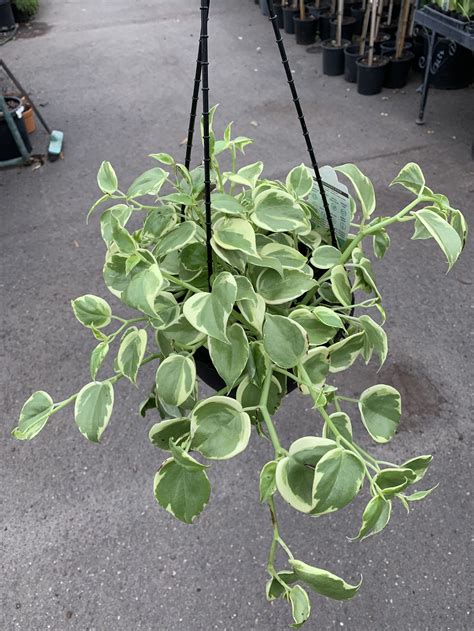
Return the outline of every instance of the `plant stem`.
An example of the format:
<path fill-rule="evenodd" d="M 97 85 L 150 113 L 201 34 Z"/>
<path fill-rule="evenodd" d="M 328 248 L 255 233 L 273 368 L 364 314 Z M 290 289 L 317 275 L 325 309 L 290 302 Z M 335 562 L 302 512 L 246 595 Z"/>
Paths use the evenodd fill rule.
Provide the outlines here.
<path fill-rule="evenodd" d="M 201 293 L 202 290 L 180 279 L 175 277 L 167 272 L 161 271 L 163 277 L 173 283 L 189 290 L 193 292 L 194 293 Z"/>
<path fill-rule="evenodd" d="M 271 367 L 269 367 L 266 374 L 265 378 L 259 403 L 261 413 L 267 428 L 269 436 L 275 451 L 275 456 L 278 457 L 285 453 L 280 443 L 279 438 L 268 410 L 268 397 L 272 379 L 273 371 Z"/>
<path fill-rule="evenodd" d="M 281 584 L 286 593 L 288 591 L 288 587 L 284 581 L 279 576 L 274 566 L 276 557 L 277 544 L 283 545 L 284 548 L 292 559 L 293 557 L 291 553 L 282 540 L 279 534 L 278 524 L 275 507 L 274 498 L 272 497 L 268 500 L 273 529 L 273 536 L 267 564 L 267 570 L 270 575 Z"/>

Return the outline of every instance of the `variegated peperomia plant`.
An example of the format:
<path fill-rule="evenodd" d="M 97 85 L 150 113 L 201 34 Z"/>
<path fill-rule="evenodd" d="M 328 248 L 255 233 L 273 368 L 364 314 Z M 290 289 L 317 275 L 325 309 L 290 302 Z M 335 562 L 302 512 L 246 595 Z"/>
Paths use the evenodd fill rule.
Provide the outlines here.
<path fill-rule="evenodd" d="M 430 191 L 417 164 L 407 164 L 392 183 L 402 185 L 413 198 L 403 209 L 390 215 L 373 217 L 376 204 L 373 186 L 355 165 L 346 164 L 335 170 L 347 177 L 356 194 L 351 201 L 351 233 L 334 248 L 308 198 L 313 187 L 312 173 L 303 164 L 291 170 L 284 182 L 262 179 L 263 164 L 259 162 L 236 169 L 237 155 L 251 142 L 247 137 L 232 138 L 229 124 L 222 140 L 216 141 L 211 127 L 212 171 L 212 229 L 213 277 L 208 280 L 202 167 L 189 171 L 164 152 L 150 156 L 167 168 L 155 167 L 141 175 L 122 193 L 112 166 L 104 161 L 97 176 L 102 195 L 89 212 L 102 207 L 101 232 L 107 248 L 103 276 L 110 293 L 138 313 L 130 319 L 117 316 L 105 299 L 87 294 L 71 302 L 76 317 L 98 340 L 90 359 L 91 382 L 69 398 L 57 403 L 44 391 L 35 392 L 23 406 L 14 436 L 21 440 L 35 438 L 52 416 L 73 402 L 76 425 L 88 440 L 98 442 L 110 419 L 114 401 L 114 384 L 123 377 L 136 384 L 141 365 L 157 362 L 155 385 L 140 411 L 157 410 L 162 420 L 152 426 L 148 436 L 153 444 L 169 454 L 155 475 L 154 492 L 157 502 L 178 519 L 191 524 L 209 502 L 211 486 L 206 471 L 212 461 L 235 457 L 246 448 L 252 430 L 273 446 L 274 458 L 265 464 L 260 474 L 260 501 L 269 506 L 273 531 L 268 562 L 267 599 L 285 598 L 290 602 L 295 627 L 301 626 L 311 614 L 306 587 L 333 599 L 351 599 L 361 587 L 296 559 L 280 534 L 275 505 L 277 495 L 301 513 L 320 516 L 347 506 L 366 485 L 371 496 L 362 515 L 358 540 L 380 532 L 390 519 L 392 501 L 399 500 L 408 509 L 409 503 L 425 498 L 431 490 L 416 490 L 432 459 L 425 454 L 398 464 L 379 460 L 354 442 L 347 406 L 357 406 L 360 420 L 375 443 L 386 443 L 395 435 L 401 416 L 400 393 L 390 385 L 378 384 L 366 389 L 357 400 L 344 396 L 327 379 L 351 367 L 360 355 L 367 364 L 374 354 L 381 365 L 387 357 L 387 337 L 382 327 L 385 315 L 369 257 L 382 258 L 390 244 L 387 228 L 398 222 L 414 222 L 414 239 L 435 239 L 452 267 L 463 248 L 468 228 L 460 211 L 452 208 L 445 196 Z M 321 418 L 321 427 L 287 446 L 282 444 L 272 417 L 290 387 L 309 397 Z M 200 398 L 197 375 L 212 372 L 223 387 L 210 397 Z M 97 379 L 101 366 L 112 348 L 116 354 L 111 377 Z M 278 570 L 275 566 L 278 546 L 288 555 L 288 567 Z M 231 172 L 222 172 L 217 161 L 224 152 L 230 152 Z"/>

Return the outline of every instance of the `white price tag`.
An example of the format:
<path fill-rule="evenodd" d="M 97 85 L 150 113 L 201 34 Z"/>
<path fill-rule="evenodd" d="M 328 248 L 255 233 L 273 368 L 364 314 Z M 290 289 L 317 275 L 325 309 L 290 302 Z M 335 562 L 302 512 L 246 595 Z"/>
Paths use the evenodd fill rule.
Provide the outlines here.
<path fill-rule="evenodd" d="M 349 232 L 351 216 L 351 204 L 348 189 L 345 185 L 339 182 L 336 171 L 331 166 L 325 166 L 320 169 L 321 176 L 334 228 L 340 246 L 346 241 Z M 307 203 L 314 209 L 315 213 L 313 219 L 316 229 L 328 230 L 329 225 L 317 181 L 314 179 L 313 188 L 307 199 Z"/>

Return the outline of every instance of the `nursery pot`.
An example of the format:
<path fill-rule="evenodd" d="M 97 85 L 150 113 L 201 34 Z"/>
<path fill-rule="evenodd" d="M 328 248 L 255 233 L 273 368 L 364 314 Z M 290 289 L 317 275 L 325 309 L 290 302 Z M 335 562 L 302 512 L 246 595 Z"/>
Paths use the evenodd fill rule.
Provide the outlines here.
<path fill-rule="evenodd" d="M 294 18 L 298 16 L 300 10 L 289 7 L 283 7 L 283 13 L 284 29 L 287 34 L 295 34 L 295 29 Z"/>
<path fill-rule="evenodd" d="M 354 27 L 354 35 L 361 35 L 363 28 L 363 23 L 364 15 L 365 11 L 360 3 L 358 3 L 351 6 L 351 15 L 356 21 Z"/>
<path fill-rule="evenodd" d="M 330 22 L 333 17 L 329 9 L 326 11 L 321 13 L 319 19 L 319 34 L 321 41 L 326 40 L 330 38 Z"/>
<path fill-rule="evenodd" d="M 323 51 L 323 74 L 330 76 L 336 76 L 344 74 L 344 47 L 351 43 L 347 40 L 342 40 L 341 46 L 337 46 L 334 40 L 329 39 L 322 42 L 321 46 Z"/>
<path fill-rule="evenodd" d="M 381 23 L 380 26 L 380 31 L 389 35 L 391 39 L 395 38 L 397 29 L 397 23 L 392 22 L 389 26 L 387 23 Z"/>
<path fill-rule="evenodd" d="M 374 44 L 374 50 L 376 54 L 380 55 L 381 53 L 381 47 L 391 39 L 390 35 L 386 33 L 379 33 L 375 39 Z"/>
<path fill-rule="evenodd" d="M 279 26 L 280 30 L 284 28 L 283 11 L 283 6 L 281 2 L 274 2 L 274 11 L 277 17 L 277 22 Z"/>
<path fill-rule="evenodd" d="M 345 47 L 344 50 L 344 79 L 349 82 L 353 83 L 357 83 L 357 68 L 356 61 L 361 58 L 360 49 L 360 44 L 353 44 Z"/>
<path fill-rule="evenodd" d="M 368 67 L 368 57 L 365 56 L 356 61 L 357 69 L 357 89 L 359 94 L 368 95 L 378 94 L 382 88 L 388 63 L 388 59 L 385 57 L 374 57 L 373 65 Z"/>
<path fill-rule="evenodd" d="M 392 39 L 380 44 L 380 52 L 382 55 L 395 53 L 396 48 L 396 41 Z M 404 42 L 403 52 L 406 52 L 412 49 L 412 42 Z"/>
<path fill-rule="evenodd" d="M 36 125 L 33 108 L 28 104 L 24 104 L 23 119 L 27 133 L 30 134 L 34 133 L 36 130 Z"/>
<path fill-rule="evenodd" d="M 400 59 L 396 59 L 394 53 L 385 53 L 385 55 L 389 60 L 385 75 L 384 83 L 384 87 L 395 89 L 403 88 L 407 83 L 414 56 L 413 52 L 404 50 Z"/>
<path fill-rule="evenodd" d="M 0 32 L 4 31 L 8 31 L 12 30 L 15 26 L 15 21 L 11 5 L 10 0 L 0 0 Z"/>
<path fill-rule="evenodd" d="M 349 17 L 351 17 L 351 10 L 352 6 L 357 5 L 361 5 L 361 3 L 357 0 L 344 0 L 344 16 Z"/>
<path fill-rule="evenodd" d="M 352 17 L 343 17 L 342 24 L 342 37 L 343 39 L 351 41 L 355 31 L 356 18 Z M 333 18 L 330 22 L 330 38 L 335 40 L 337 29 L 337 18 Z"/>
<path fill-rule="evenodd" d="M 260 0 L 260 7 L 262 15 L 267 16 L 269 16 L 269 13 L 267 0 Z"/>
<path fill-rule="evenodd" d="M 0 116 L 0 161 L 9 160 L 15 158 L 20 157 L 21 153 L 13 137 L 2 113 Z M 19 132 L 28 151 L 31 151 L 31 146 L 21 113 L 21 102 L 19 98 L 8 95 L 5 99 L 12 115 L 15 124 Z"/>
<path fill-rule="evenodd" d="M 299 17 L 295 17 L 294 20 L 296 43 L 300 45 L 310 45 L 315 42 L 316 32 L 318 20 L 311 16 L 307 17 L 303 20 Z"/>

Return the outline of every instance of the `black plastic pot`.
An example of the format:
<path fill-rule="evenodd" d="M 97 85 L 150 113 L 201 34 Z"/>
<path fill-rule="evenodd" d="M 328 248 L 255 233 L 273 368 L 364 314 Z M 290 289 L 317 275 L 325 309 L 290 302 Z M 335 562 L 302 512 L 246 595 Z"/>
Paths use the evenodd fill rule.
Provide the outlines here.
<path fill-rule="evenodd" d="M 299 12 L 298 10 L 291 7 L 283 7 L 283 13 L 284 29 L 287 34 L 295 34 L 295 29 L 294 18 L 298 16 Z"/>
<path fill-rule="evenodd" d="M 414 56 L 413 52 L 409 51 L 404 51 L 400 59 L 396 59 L 393 53 L 388 53 L 384 55 L 389 59 L 389 62 L 386 71 L 383 85 L 388 88 L 395 89 L 403 88 L 407 83 Z"/>
<path fill-rule="evenodd" d="M 315 42 L 317 26 L 318 20 L 311 16 L 306 18 L 303 20 L 298 17 L 294 17 L 295 33 L 296 39 L 296 43 L 300 45 L 310 45 Z"/>
<path fill-rule="evenodd" d="M 2 114 L 0 118 L 0 161 L 13 159 L 21 156 L 21 153 Z M 19 132 L 28 151 L 31 151 L 31 146 L 24 122 L 22 118 L 18 118 L 17 113 L 21 106 L 21 102 L 19 98 L 11 96 L 4 97 L 5 98 L 12 114 L 14 122 Z"/>
<path fill-rule="evenodd" d="M 262 15 L 267 16 L 269 15 L 268 5 L 267 0 L 259 0 L 260 6 L 261 11 Z"/>
<path fill-rule="evenodd" d="M 362 4 L 357 0 L 344 0 L 344 16 L 348 17 L 352 17 L 351 10 L 352 6 Z"/>
<path fill-rule="evenodd" d="M 321 46 L 323 53 L 323 74 L 330 76 L 338 76 L 344 74 L 344 48 L 351 43 L 347 40 L 342 40 L 341 46 L 336 46 L 334 40 L 329 39 L 322 42 Z"/>
<path fill-rule="evenodd" d="M 280 29 L 283 29 L 284 27 L 283 10 L 283 6 L 281 2 L 274 2 L 274 10 L 277 17 L 277 21 Z"/>
<path fill-rule="evenodd" d="M 344 79 L 351 83 L 357 83 L 357 68 L 356 61 L 361 57 L 359 44 L 353 44 L 345 47 L 344 52 Z"/>
<path fill-rule="evenodd" d="M 385 23 L 381 23 L 380 26 L 380 31 L 389 35 L 391 39 L 395 38 L 397 29 L 397 24 L 392 21 L 393 22 L 389 25 Z"/>
<path fill-rule="evenodd" d="M 15 26 L 15 21 L 11 5 L 10 0 L 0 0 L 0 32 L 11 31 Z"/>
<path fill-rule="evenodd" d="M 326 40 L 330 38 L 330 22 L 333 17 L 329 9 L 321 13 L 319 19 L 318 23 L 319 27 L 319 34 L 321 41 Z"/>
<path fill-rule="evenodd" d="M 343 17 L 342 24 L 342 37 L 343 39 L 351 41 L 355 31 L 354 32 L 356 21 L 355 17 Z M 330 38 L 335 40 L 337 29 L 337 18 L 333 18 L 330 22 Z"/>
<path fill-rule="evenodd" d="M 363 23 L 364 15 L 365 11 L 360 3 L 351 6 L 351 16 L 355 18 L 356 22 L 354 26 L 354 35 L 361 35 L 363 28 Z"/>
<path fill-rule="evenodd" d="M 391 39 L 389 34 L 384 33 L 379 33 L 374 42 L 374 50 L 377 55 L 381 55 L 381 49 L 382 45 L 386 44 Z"/>
<path fill-rule="evenodd" d="M 382 88 L 388 63 L 388 59 L 385 57 L 374 57 L 374 61 L 372 66 L 368 66 L 366 55 L 364 57 L 356 61 L 357 69 L 357 89 L 359 94 L 366 95 L 372 95 L 380 93 Z"/>
<path fill-rule="evenodd" d="M 382 55 L 395 53 L 396 47 L 396 40 L 390 39 L 380 45 L 380 52 Z M 405 42 L 404 46 L 403 51 L 406 52 L 411 50 L 413 46 L 411 42 Z"/>

